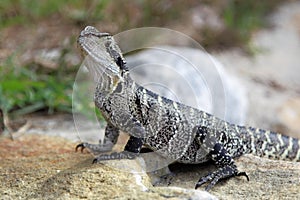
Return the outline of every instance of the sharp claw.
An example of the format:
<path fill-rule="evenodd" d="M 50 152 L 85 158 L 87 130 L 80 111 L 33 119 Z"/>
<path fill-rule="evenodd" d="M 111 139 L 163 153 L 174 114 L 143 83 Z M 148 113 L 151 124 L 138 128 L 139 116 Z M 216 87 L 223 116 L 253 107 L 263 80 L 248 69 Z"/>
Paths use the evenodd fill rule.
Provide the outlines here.
<path fill-rule="evenodd" d="M 202 181 L 199 180 L 195 186 L 195 189 L 197 189 L 209 180 L 200 180 Z"/>
<path fill-rule="evenodd" d="M 78 150 L 79 149 L 80 149 L 82 153 L 84 148 L 85 149 L 84 143 L 81 143 L 77 145 L 75 149 L 76 153 Z"/>
<path fill-rule="evenodd" d="M 208 175 L 201 178 L 199 180 L 196 184 L 195 187 L 195 189 L 199 188 L 199 187 L 213 179 L 215 176 L 213 173 L 212 173 L 208 174 Z M 204 189 L 207 191 L 211 188 L 208 186 Z"/>
<path fill-rule="evenodd" d="M 247 172 L 240 172 L 236 175 L 239 176 L 245 176 L 247 179 L 248 182 L 250 180 L 247 174 L 245 173 Z"/>

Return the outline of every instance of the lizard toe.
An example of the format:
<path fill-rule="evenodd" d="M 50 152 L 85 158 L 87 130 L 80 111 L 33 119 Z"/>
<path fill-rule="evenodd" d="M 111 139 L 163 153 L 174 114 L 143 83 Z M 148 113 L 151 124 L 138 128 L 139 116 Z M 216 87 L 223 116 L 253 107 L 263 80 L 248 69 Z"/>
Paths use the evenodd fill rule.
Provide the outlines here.
<path fill-rule="evenodd" d="M 212 180 L 214 177 L 215 176 L 214 173 L 211 173 L 205 176 L 200 178 L 198 182 L 196 183 L 195 188 L 196 189 L 197 189 L 204 184 Z M 207 192 L 212 186 L 210 186 L 208 190 L 208 186 L 206 189 Z"/>
<path fill-rule="evenodd" d="M 96 157 L 93 161 L 93 163 L 98 163 L 100 161 L 109 160 L 113 160 L 128 159 L 132 159 L 136 158 L 138 154 L 126 151 L 121 151 L 123 152 L 114 152 L 110 154 L 102 154 Z"/>

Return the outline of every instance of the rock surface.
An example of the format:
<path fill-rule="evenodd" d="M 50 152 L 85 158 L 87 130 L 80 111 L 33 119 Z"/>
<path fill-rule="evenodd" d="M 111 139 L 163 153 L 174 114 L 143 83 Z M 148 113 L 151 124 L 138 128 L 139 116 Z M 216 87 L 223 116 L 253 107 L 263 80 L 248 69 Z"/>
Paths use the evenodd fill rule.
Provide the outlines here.
<path fill-rule="evenodd" d="M 206 192 L 180 188 L 176 187 L 153 187 L 150 182 L 147 174 L 141 171 L 140 165 L 135 161 L 124 160 L 120 161 L 112 161 L 100 164 L 91 165 L 93 157 L 89 154 L 75 153 L 74 148 L 75 144 L 58 137 L 43 136 L 35 135 L 27 135 L 21 137 L 14 141 L 6 138 L 1 138 L 0 143 L 1 170 L 0 177 L 0 199 L 104 199 L 202 199 L 216 199 L 215 197 Z M 122 165 L 122 170 L 119 169 Z"/>
<path fill-rule="evenodd" d="M 240 171 L 245 171 L 249 177 L 250 181 L 248 182 L 245 177 L 238 177 L 227 180 L 220 183 L 209 192 L 221 199 L 300 199 L 300 163 L 296 163 L 271 160 L 250 155 L 246 155 L 236 159 L 236 163 Z M 174 185 L 185 188 L 189 188 L 193 187 L 195 180 L 215 168 L 214 166 L 206 166 L 201 165 L 197 166 L 187 166 L 182 168 L 175 166 L 173 172 L 177 174 L 176 179 L 170 186 Z"/>
<path fill-rule="evenodd" d="M 222 182 L 212 189 L 211 194 L 203 191 L 193 189 L 195 183 L 201 175 L 204 175 L 214 167 L 207 165 L 173 165 L 171 168 L 175 174 L 170 186 L 166 187 L 153 187 L 146 173 L 142 171 L 139 159 L 131 161 L 127 160 L 102 162 L 101 164 L 91 164 L 93 157 L 87 153 L 74 152 L 74 148 L 75 144 L 59 137 L 35 135 L 24 135 L 13 141 L 7 138 L 1 138 L 0 143 L 1 153 L 0 194 L 2 199 L 114 199 L 216 199 L 216 197 L 222 199 L 284 199 L 300 199 L 300 163 L 296 163 L 277 161 L 272 161 L 251 156 L 244 156 L 238 160 L 238 164 L 241 170 L 246 170 L 250 178 L 248 183 L 243 177 L 235 178 Z"/>

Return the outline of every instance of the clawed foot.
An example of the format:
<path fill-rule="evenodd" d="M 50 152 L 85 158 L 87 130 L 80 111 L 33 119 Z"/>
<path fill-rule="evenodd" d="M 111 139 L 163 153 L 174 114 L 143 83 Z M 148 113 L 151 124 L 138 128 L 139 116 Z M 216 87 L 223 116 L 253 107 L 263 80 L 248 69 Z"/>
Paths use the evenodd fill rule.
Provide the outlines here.
<path fill-rule="evenodd" d="M 237 172 L 237 169 L 229 166 L 225 166 L 225 167 L 219 169 L 219 170 L 209 174 L 208 175 L 201 178 L 200 178 L 195 187 L 195 189 L 199 188 L 202 185 L 210 181 L 210 182 L 206 188 L 204 189 L 207 191 L 208 191 L 218 182 L 222 179 L 224 179 L 236 176 L 245 176 L 249 182 L 249 178 L 248 175 L 244 172 Z"/>
<path fill-rule="evenodd" d="M 81 153 L 86 148 L 92 153 L 95 155 L 105 152 L 108 152 L 112 150 L 113 146 L 113 144 L 108 142 L 103 144 L 91 144 L 87 143 L 83 142 L 85 143 L 81 143 L 76 146 L 75 151 L 78 151 L 80 149 Z"/>
<path fill-rule="evenodd" d="M 93 161 L 93 163 L 96 163 L 100 161 L 107 160 L 113 160 L 128 159 L 132 159 L 136 158 L 138 154 L 126 151 L 122 151 L 124 152 L 114 152 L 110 154 L 102 154 L 97 156 Z M 86 143 L 81 143 L 76 146 L 75 151 L 76 151 L 80 150 L 82 153 L 85 148 L 86 148 L 93 153 L 97 153 L 97 154 L 109 151 L 111 151 L 111 150 L 110 146 L 97 145 Z"/>

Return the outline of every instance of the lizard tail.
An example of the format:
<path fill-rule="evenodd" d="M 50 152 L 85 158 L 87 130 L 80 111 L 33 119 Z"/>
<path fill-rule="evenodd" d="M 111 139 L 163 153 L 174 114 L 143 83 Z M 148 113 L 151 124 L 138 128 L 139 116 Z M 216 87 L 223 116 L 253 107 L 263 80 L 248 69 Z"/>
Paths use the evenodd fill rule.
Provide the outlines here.
<path fill-rule="evenodd" d="M 287 136 L 277 133 L 271 131 L 267 131 L 260 129 L 248 128 L 249 134 L 250 134 L 251 148 L 251 153 L 257 155 L 257 156 L 266 157 L 274 159 L 287 160 L 296 162 L 300 162 L 300 140 L 292 137 Z"/>

